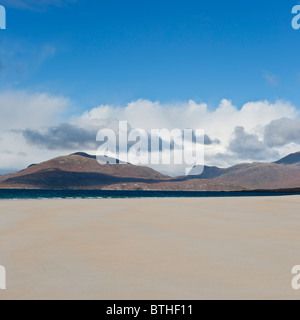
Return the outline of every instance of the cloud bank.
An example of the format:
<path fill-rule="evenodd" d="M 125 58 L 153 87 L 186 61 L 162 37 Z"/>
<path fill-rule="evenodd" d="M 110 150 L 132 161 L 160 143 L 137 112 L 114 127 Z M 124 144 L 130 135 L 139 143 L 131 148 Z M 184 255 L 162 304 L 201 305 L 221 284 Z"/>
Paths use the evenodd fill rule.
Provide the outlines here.
<path fill-rule="evenodd" d="M 297 121 L 298 111 L 287 101 L 277 101 L 273 103 L 266 101 L 248 102 L 240 108 L 234 106 L 230 100 L 224 99 L 215 110 L 211 110 L 206 103 L 197 103 L 192 100 L 184 103 L 170 104 L 163 104 L 146 100 L 139 100 L 132 102 L 125 106 L 101 105 L 84 113 L 80 117 L 72 119 L 73 123 L 84 128 L 101 127 L 104 120 L 113 123 L 119 120 L 127 120 L 135 128 L 141 128 L 149 130 L 153 128 L 182 128 L 204 129 L 211 144 L 206 142 L 206 163 L 223 166 L 227 166 L 240 161 L 270 161 L 290 151 L 300 148 L 297 138 L 297 129 L 300 125 Z M 291 127 L 291 132 L 279 149 L 274 145 L 270 147 L 270 139 L 274 139 L 276 128 L 271 132 L 270 126 L 274 126 L 274 121 L 282 121 L 283 117 L 296 124 Z"/>
<path fill-rule="evenodd" d="M 62 119 L 64 114 L 68 108 L 70 104 L 69 100 L 63 97 L 59 97 L 44 93 L 30 93 L 23 91 L 11 91 L 0 93 L 0 173 L 23 168 L 32 162 L 36 162 L 44 160 L 50 156 L 55 156 L 57 152 L 53 153 L 49 152 L 46 148 L 40 149 L 33 145 L 28 144 L 24 138 L 23 133 L 25 129 L 37 130 L 54 125 Z"/>
<path fill-rule="evenodd" d="M 169 129 L 177 128 L 182 129 L 188 128 L 205 130 L 205 159 L 207 165 L 229 166 L 239 162 L 262 161 L 273 161 L 289 153 L 300 150 L 300 122 L 297 109 L 287 101 L 277 101 L 273 103 L 265 101 L 248 102 L 239 108 L 227 99 L 222 100 L 217 108 L 211 109 L 206 103 L 197 103 L 193 100 L 169 104 L 140 99 L 123 106 L 111 105 L 100 105 L 76 116 L 70 116 L 67 120 L 63 116 L 64 112 L 70 108 L 70 100 L 63 97 L 58 97 L 43 93 L 34 94 L 16 91 L 1 93 L 0 98 L 1 113 L 0 122 L 1 129 L 0 148 L 1 157 L 0 162 L 0 168 L 21 169 L 33 162 L 39 162 L 58 155 L 67 154 L 78 151 L 83 151 L 95 154 L 97 148 L 96 137 L 97 131 L 104 128 L 111 128 L 117 132 L 119 120 L 127 120 L 132 128 L 139 128 L 147 130 L 164 128 Z"/>

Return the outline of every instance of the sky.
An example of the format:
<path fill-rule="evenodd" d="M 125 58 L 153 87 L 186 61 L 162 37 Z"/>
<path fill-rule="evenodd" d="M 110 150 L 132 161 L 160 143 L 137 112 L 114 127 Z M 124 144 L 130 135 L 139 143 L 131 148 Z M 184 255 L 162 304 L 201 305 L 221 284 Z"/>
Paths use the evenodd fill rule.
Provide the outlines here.
<path fill-rule="evenodd" d="M 58 155 L 79 151 L 94 153 L 97 147 L 95 141 L 96 132 L 103 127 L 114 127 L 117 120 L 127 120 L 132 127 L 151 128 L 184 128 L 189 127 L 205 129 L 208 141 L 205 152 L 206 164 L 225 167 L 239 162 L 258 161 L 273 161 L 291 152 L 300 151 L 300 64 L 299 60 L 300 30 L 294 30 L 291 24 L 293 6 L 299 4 L 299 0 L 263 1 L 218 0 L 214 1 L 188 0 L 111 0 L 107 1 L 69 0 L 0 0 L 0 4 L 6 8 L 7 29 L 0 32 L 0 173 L 13 171 Z"/>

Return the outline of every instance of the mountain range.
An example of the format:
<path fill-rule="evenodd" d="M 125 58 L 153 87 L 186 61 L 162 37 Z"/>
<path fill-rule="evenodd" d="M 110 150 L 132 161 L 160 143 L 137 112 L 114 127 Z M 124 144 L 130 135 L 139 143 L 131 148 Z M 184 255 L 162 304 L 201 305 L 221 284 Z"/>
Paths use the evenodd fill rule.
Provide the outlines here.
<path fill-rule="evenodd" d="M 273 163 L 245 163 L 226 168 L 221 168 L 210 166 L 205 166 L 202 175 L 178 177 L 174 178 L 162 174 L 148 167 L 132 165 L 128 163 L 107 164 L 111 158 L 103 159 L 103 165 L 99 164 L 94 156 L 79 152 L 71 155 L 58 157 L 41 163 L 32 165 L 22 171 L 0 176 L 0 188 L 19 189 L 91 189 L 114 190 L 178 190 L 191 191 L 233 191 L 256 190 L 300 189 L 300 152 L 292 154 Z"/>

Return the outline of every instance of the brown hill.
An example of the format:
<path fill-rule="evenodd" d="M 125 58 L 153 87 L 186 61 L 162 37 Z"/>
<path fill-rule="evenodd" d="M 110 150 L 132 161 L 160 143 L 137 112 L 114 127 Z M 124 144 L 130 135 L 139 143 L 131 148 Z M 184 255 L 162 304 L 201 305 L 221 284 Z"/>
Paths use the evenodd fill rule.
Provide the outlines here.
<path fill-rule="evenodd" d="M 0 187 L 20 187 L 53 188 L 73 188 L 97 186 L 102 186 L 119 183 L 128 182 L 139 182 L 163 180 L 169 178 L 147 167 L 135 166 L 128 164 L 99 164 L 94 157 L 83 154 L 77 155 L 62 156 L 36 165 L 32 165 L 23 171 L 0 177 Z"/>
<path fill-rule="evenodd" d="M 163 175 L 148 167 L 136 166 L 128 164 L 105 164 L 106 158 L 101 166 L 96 160 L 95 156 L 88 155 L 83 153 L 77 153 L 72 155 L 59 157 L 36 165 L 32 165 L 22 171 L 4 176 L 0 177 L 0 188 L 66 189 L 97 189 L 120 190 L 177 190 L 224 191 L 239 190 L 243 189 L 241 186 L 231 185 L 215 180 L 207 180 L 199 179 L 197 180 L 175 179 Z"/>
<path fill-rule="evenodd" d="M 291 188 L 295 188 L 300 187 L 300 167 L 295 166 L 291 165 L 287 166 L 287 165 L 272 164 L 266 163 L 254 163 L 252 164 L 237 166 L 228 169 L 226 173 L 225 173 L 217 178 L 225 183 L 238 184 L 251 189 L 270 189 Z"/>
<path fill-rule="evenodd" d="M 205 167 L 202 175 L 191 178 L 202 179 L 216 179 L 224 183 L 234 185 L 239 185 L 249 189 L 281 189 L 300 188 L 300 152 L 298 153 L 292 154 L 274 163 L 250 163 L 240 164 L 227 168 L 222 169 L 215 167 Z"/>

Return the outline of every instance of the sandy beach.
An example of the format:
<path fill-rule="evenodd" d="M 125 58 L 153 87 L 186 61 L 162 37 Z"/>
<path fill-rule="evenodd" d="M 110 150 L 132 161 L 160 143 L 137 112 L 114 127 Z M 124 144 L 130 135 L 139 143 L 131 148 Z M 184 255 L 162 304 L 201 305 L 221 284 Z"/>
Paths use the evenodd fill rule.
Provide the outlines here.
<path fill-rule="evenodd" d="M 300 299 L 300 291 L 293 290 L 291 286 L 292 277 L 291 270 L 294 265 L 300 265 L 300 196 L 287 197 L 233 198 L 150 199 L 49 200 L 0 201 L 0 264 L 7 269 L 7 291 L 0 290 L 0 299 Z"/>

